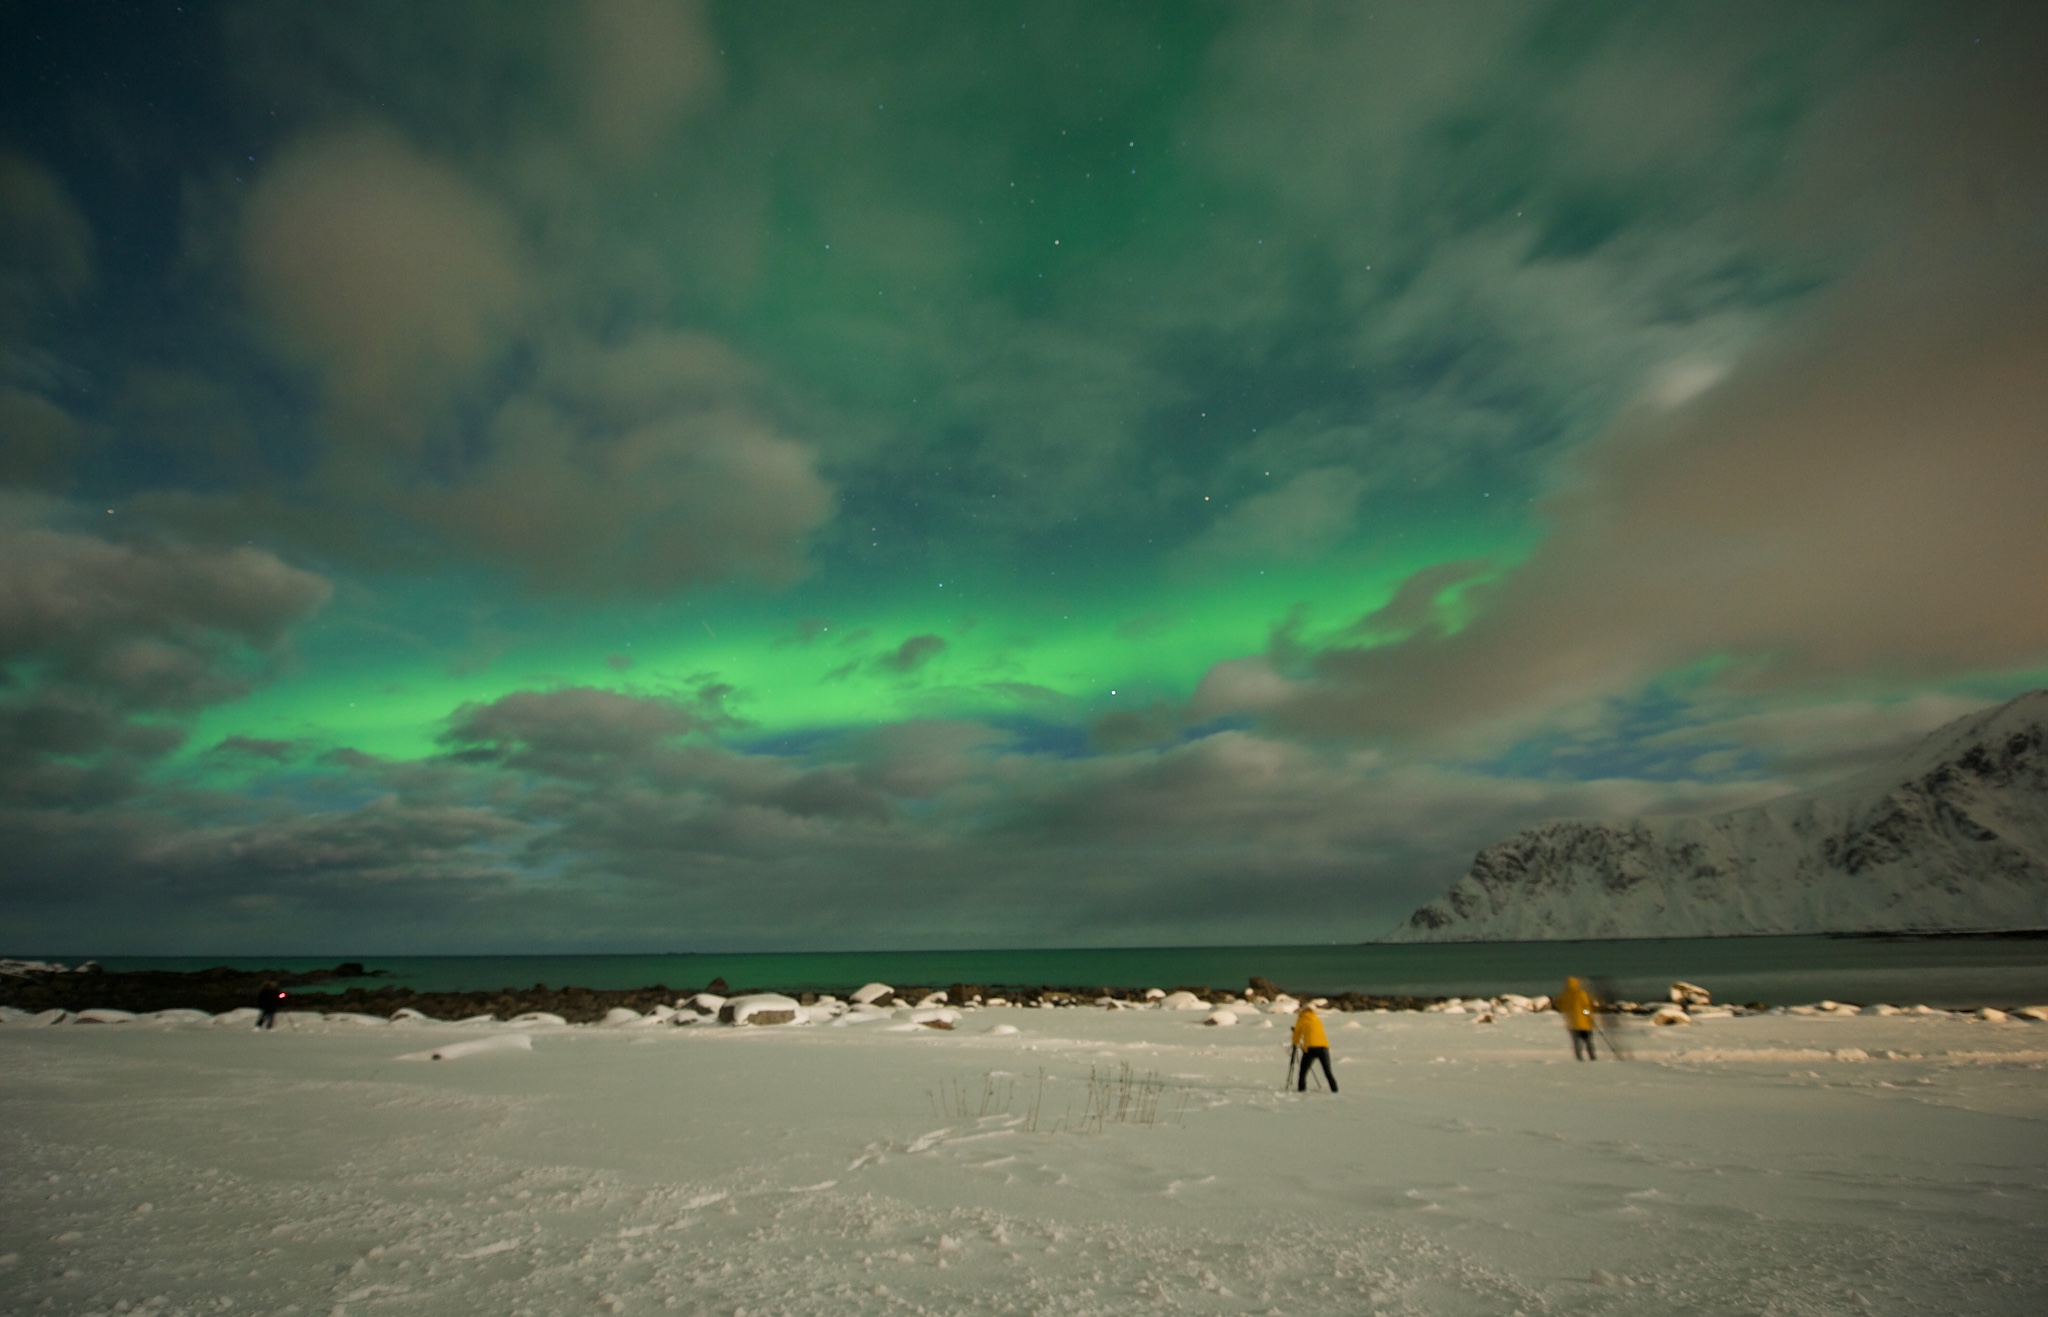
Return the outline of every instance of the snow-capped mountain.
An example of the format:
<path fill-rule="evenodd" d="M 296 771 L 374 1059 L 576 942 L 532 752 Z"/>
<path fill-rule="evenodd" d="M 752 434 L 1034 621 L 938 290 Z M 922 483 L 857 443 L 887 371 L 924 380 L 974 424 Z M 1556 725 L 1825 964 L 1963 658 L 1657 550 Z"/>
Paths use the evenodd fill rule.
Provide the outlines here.
<path fill-rule="evenodd" d="M 1417 910 L 1387 941 L 1496 941 L 1869 931 L 2048 928 L 2048 689 L 1947 724 L 1900 758 L 1827 787 L 1720 814 L 1601 822 L 1561 820 L 1539 825 L 1480 852 L 1469 873 L 1437 900 Z"/>

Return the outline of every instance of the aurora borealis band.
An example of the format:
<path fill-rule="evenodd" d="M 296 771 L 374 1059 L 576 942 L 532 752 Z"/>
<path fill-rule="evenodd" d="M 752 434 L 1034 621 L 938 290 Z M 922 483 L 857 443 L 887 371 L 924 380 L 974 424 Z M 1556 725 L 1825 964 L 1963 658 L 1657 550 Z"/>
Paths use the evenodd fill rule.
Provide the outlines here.
<path fill-rule="evenodd" d="M 9 948 L 21 952 L 629 951 L 1278 942 L 1370 939 L 1459 876 L 1477 848 L 1543 818 L 1717 808 L 1829 781 L 1951 717 L 2048 677 L 2048 120 L 2037 78 L 2048 29 L 2034 5 L 1818 4 L 1787 12 L 1708 5 L 1233 3 L 285 3 L 0 6 L 0 845 Z"/>

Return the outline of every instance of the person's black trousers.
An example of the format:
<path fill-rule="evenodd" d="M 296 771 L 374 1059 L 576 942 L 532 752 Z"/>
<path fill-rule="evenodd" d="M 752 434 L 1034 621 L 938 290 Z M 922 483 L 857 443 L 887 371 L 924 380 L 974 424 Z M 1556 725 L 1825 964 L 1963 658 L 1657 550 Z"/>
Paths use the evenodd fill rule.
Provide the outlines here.
<path fill-rule="evenodd" d="M 1595 1045 L 1592 1030 L 1570 1030 L 1573 1042 L 1575 1059 L 1596 1060 Z"/>
<path fill-rule="evenodd" d="M 1328 1047 L 1309 1047 L 1302 1050 L 1297 1090 L 1305 1092 L 1312 1062 L 1319 1061 L 1329 1089 L 1333 1094 L 1339 1090 L 1331 1068 L 1330 1053 Z"/>

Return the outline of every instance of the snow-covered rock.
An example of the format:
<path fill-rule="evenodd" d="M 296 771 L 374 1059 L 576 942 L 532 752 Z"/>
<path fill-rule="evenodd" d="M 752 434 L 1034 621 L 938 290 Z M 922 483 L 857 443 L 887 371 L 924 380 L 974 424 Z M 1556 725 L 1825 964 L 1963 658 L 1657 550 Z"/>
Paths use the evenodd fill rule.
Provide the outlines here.
<path fill-rule="evenodd" d="M 801 1019 L 801 1007 L 795 999 L 776 993 L 756 993 L 729 998 L 721 1008 L 717 1017 L 721 1023 L 733 1025 L 770 1025 L 795 1023 Z"/>
<path fill-rule="evenodd" d="M 687 1004 L 699 1010 L 716 1014 L 728 1000 L 725 996 L 708 992 L 700 992 L 688 999 Z"/>
<path fill-rule="evenodd" d="M 1157 1002 L 1165 998 L 1167 994 L 1164 990 L 1156 988 L 1148 988 L 1144 994 L 1144 999 L 1148 1002 Z"/>
<path fill-rule="evenodd" d="M 1545 823 L 1481 851 L 1469 872 L 1437 900 L 1416 910 L 1388 941 L 1502 941 L 1929 929 L 2004 929 L 2048 926 L 2048 689 L 1953 722 L 1891 761 L 1819 790 L 1789 795 L 1742 810 L 1703 816 Z"/>
<path fill-rule="evenodd" d="M 1650 1017 L 1649 1023 L 1656 1026 L 1665 1026 L 1688 1025 L 1692 1023 L 1692 1017 L 1682 1007 L 1675 1004 L 1660 1006 Z"/>
<path fill-rule="evenodd" d="M 850 994 L 849 1000 L 856 1005 L 867 1005 L 887 998 L 893 995 L 895 990 L 892 986 L 878 982 L 870 982 Z"/>
<path fill-rule="evenodd" d="M 939 1006 L 935 1007 L 907 1008 L 897 1009 L 893 1014 L 898 1029 L 929 1028 L 943 1030 L 953 1030 L 961 1017 L 961 1012 L 955 1009 Z"/>
<path fill-rule="evenodd" d="M 637 1011 L 623 1007 L 614 1007 L 607 1011 L 602 1023 L 607 1026 L 628 1026 L 640 1024 L 645 1018 Z"/>
<path fill-rule="evenodd" d="M 915 1008 L 926 1008 L 949 1005 L 947 993 L 943 990 L 936 990 L 923 995 L 915 1004 Z"/>
<path fill-rule="evenodd" d="M 2048 1006 L 2037 1006 L 2022 1007 L 2012 1013 L 2015 1017 L 2037 1022 L 2048 1022 Z"/>
<path fill-rule="evenodd" d="M 111 1008 L 91 1008 L 78 1013 L 74 1023 L 118 1024 L 135 1022 L 139 1017 L 135 1013 Z"/>
<path fill-rule="evenodd" d="M 140 1018 L 149 1022 L 174 1025 L 201 1024 L 211 1025 L 213 1017 L 205 1011 L 191 1008 L 170 1008 L 145 1014 Z"/>
<path fill-rule="evenodd" d="M 60 1008 L 52 1008 L 39 1012 L 31 1013 L 11 1007 L 0 1007 L 0 1024 L 24 1027 L 45 1027 L 71 1021 L 71 1013 Z"/>
<path fill-rule="evenodd" d="M 1979 1009 L 1975 1014 L 1976 1019 L 1987 1022 L 2006 1022 L 2008 1018 L 2007 1013 L 2001 1010 L 1987 1006 Z"/>
<path fill-rule="evenodd" d="M 1236 1011 L 1226 1008 L 1218 1008 L 1210 1013 L 1201 1023 L 1206 1026 L 1234 1026 L 1238 1021 L 1238 1015 Z"/>
<path fill-rule="evenodd" d="M 439 1023 L 439 1021 L 411 1007 L 401 1007 L 391 1015 L 392 1023 Z"/>
<path fill-rule="evenodd" d="M 24 977 L 36 973 L 72 973 L 71 968 L 60 963 L 9 958 L 0 958 L 0 975 L 15 977 Z"/>
<path fill-rule="evenodd" d="M 1166 995 L 1157 1002 L 1160 1009 L 1169 1010 L 1202 1010 L 1207 1008 L 1207 1003 L 1193 993 L 1185 991 L 1176 991 Z"/>
<path fill-rule="evenodd" d="M 1706 988 L 1686 981 L 1676 981 L 1669 986 L 1669 1000 L 1684 1007 L 1702 1006 L 1711 1004 L 1712 999 L 1711 994 Z"/>
<path fill-rule="evenodd" d="M 535 1011 L 518 1014 L 512 1017 L 507 1023 L 514 1026 L 560 1026 L 568 1024 L 565 1018 L 552 1012 Z"/>

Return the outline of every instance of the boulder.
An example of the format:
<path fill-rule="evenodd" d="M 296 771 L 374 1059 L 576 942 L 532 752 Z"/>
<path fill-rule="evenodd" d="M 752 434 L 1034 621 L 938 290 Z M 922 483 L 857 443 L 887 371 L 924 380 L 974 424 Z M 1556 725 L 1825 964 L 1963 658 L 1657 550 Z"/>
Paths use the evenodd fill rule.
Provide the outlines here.
<path fill-rule="evenodd" d="M 1206 1009 L 1207 1003 L 1191 992 L 1184 990 L 1179 990 L 1164 996 L 1158 1003 L 1159 1009 L 1170 1010 L 1197 1010 Z"/>
<path fill-rule="evenodd" d="M 2048 1022 L 2048 1006 L 2030 1006 L 2021 1008 L 2011 1013 L 2016 1017 L 2037 1022 Z"/>
<path fill-rule="evenodd" d="M 878 982 L 869 982 L 850 994 L 849 1000 L 856 1005 L 867 1005 L 892 996 L 895 990 L 892 986 Z"/>
<path fill-rule="evenodd" d="M 1228 1009 L 1218 1009 L 1211 1012 L 1201 1023 L 1206 1026 L 1234 1026 L 1238 1021 L 1238 1016 L 1235 1011 Z"/>
<path fill-rule="evenodd" d="M 1689 1014 L 1678 1004 L 1670 1004 L 1659 1007 L 1650 1017 L 1649 1023 L 1655 1026 L 1691 1025 L 1692 1020 Z"/>
<path fill-rule="evenodd" d="M 1698 985 L 1684 981 L 1676 981 L 1669 986 L 1669 998 L 1671 1002 L 1686 1007 L 1710 1005 L 1712 1000 L 1708 990 Z"/>
<path fill-rule="evenodd" d="M 756 993 L 729 998 L 719 1010 L 718 1017 L 720 1023 L 731 1025 L 754 1025 L 761 1026 L 793 1023 L 799 1019 L 804 1008 L 791 997 L 775 993 Z"/>
<path fill-rule="evenodd" d="M 78 1013 L 74 1022 L 79 1023 L 117 1024 L 133 1022 L 139 1018 L 133 1012 L 107 1008 L 92 1008 Z"/>
<path fill-rule="evenodd" d="M 2005 1022 L 2008 1018 L 2007 1013 L 2001 1010 L 1987 1006 L 1979 1009 L 1975 1014 L 1975 1018 L 1982 1021 L 1991 1022 Z"/>

